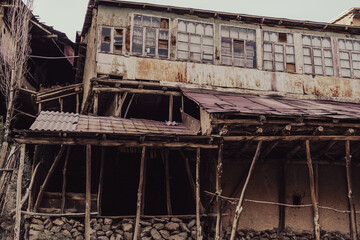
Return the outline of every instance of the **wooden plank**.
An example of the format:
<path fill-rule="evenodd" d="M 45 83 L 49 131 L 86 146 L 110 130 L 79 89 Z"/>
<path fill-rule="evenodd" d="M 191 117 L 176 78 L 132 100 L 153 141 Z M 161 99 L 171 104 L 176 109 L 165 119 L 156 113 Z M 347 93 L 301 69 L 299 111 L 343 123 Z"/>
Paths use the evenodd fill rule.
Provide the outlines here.
<path fill-rule="evenodd" d="M 169 119 L 168 117 L 169 121 L 171 121 L 172 123 L 173 119 L 173 95 L 170 95 L 169 98 Z"/>
<path fill-rule="evenodd" d="M 243 209 L 243 204 L 244 198 L 248 183 L 249 183 L 254 167 L 256 162 L 259 157 L 261 149 L 262 143 L 262 141 L 259 141 L 257 145 L 257 148 L 251 164 L 249 169 L 248 174 L 241 193 L 238 204 L 236 208 L 234 219 L 233 221 L 231 233 L 230 240 L 235 240 L 240 215 Z"/>
<path fill-rule="evenodd" d="M 197 148 L 196 153 L 196 230 L 197 240 L 202 240 L 203 238 L 201 225 L 200 218 L 200 201 L 201 203 L 200 194 L 200 148 Z"/>
<path fill-rule="evenodd" d="M 95 93 L 93 97 L 93 112 L 96 116 L 98 112 L 99 94 L 97 93 Z"/>
<path fill-rule="evenodd" d="M 134 233 L 133 240 L 138 240 L 140 228 L 140 220 L 141 210 L 141 206 L 143 203 L 141 202 L 143 191 L 143 185 L 144 177 L 143 179 L 144 174 L 145 166 L 144 168 L 145 161 L 146 147 L 142 147 L 141 161 L 140 164 L 140 173 L 138 190 L 137 197 L 137 207 L 136 216 Z"/>
<path fill-rule="evenodd" d="M 345 156 L 346 163 L 346 172 L 347 180 L 348 198 L 350 214 L 350 227 L 351 239 L 356 240 L 358 239 L 357 234 L 356 214 L 354 200 L 352 196 L 353 192 L 352 190 L 351 171 L 351 160 L 352 156 L 350 154 L 350 142 L 346 140 L 345 144 L 346 152 L 346 158 Z"/>
<path fill-rule="evenodd" d="M 65 197 L 66 191 L 66 178 L 67 166 L 70 153 L 70 150 L 71 146 L 67 146 L 67 151 L 64 164 L 63 171 L 62 194 L 61 201 L 61 205 L 60 212 L 63 213 L 64 213 L 64 211 L 66 200 L 66 195 Z"/>
<path fill-rule="evenodd" d="M 86 194 L 85 213 L 85 236 L 85 240 L 90 240 L 90 233 L 91 229 L 90 225 L 91 201 L 91 145 L 87 144 L 89 145 L 86 145 Z"/>
<path fill-rule="evenodd" d="M 305 140 L 313 141 L 347 141 L 345 140 L 354 141 L 360 141 L 360 136 L 351 136 L 337 135 L 315 136 L 303 135 L 299 135 L 295 136 L 294 135 L 290 136 L 225 136 L 223 137 L 225 141 L 307 141 Z"/>
<path fill-rule="evenodd" d="M 95 87 L 94 86 L 93 91 L 106 92 L 118 93 L 122 92 L 126 92 L 136 94 L 147 94 L 156 95 L 179 96 L 183 95 L 180 92 L 172 91 L 155 90 L 145 89 L 126 88 L 107 87 Z"/>
<path fill-rule="evenodd" d="M 315 238 L 316 240 L 320 240 L 320 232 L 319 217 L 319 213 L 316 196 L 315 192 L 314 173 L 312 163 L 311 155 L 310 151 L 309 140 L 306 140 L 306 150 L 307 162 L 309 174 L 311 197 L 313 207 L 314 223 L 314 228 Z"/>
<path fill-rule="evenodd" d="M 17 179 L 16 201 L 16 207 L 15 220 L 14 235 L 14 239 L 19 240 L 20 240 L 21 230 L 21 203 L 22 179 L 24 167 L 25 155 L 25 144 L 22 144 L 21 146 L 20 161 Z"/>
<path fill-rule="evenodd" d="M 216 212 L 217 218 L 216 216 L 215 235 L 215 240 L 221 240 L 222 224 L 221 218 L 222 214 L 222 201 L 219 197 L 222 193 L 222 181 L 223 165 L 222 161 L 223 155 L 223 142 L 222 139 L 219 145 L 218 155 L 216 171 L 216 195 L 217 193 L 216 200 Z"/>
<path fill-rule="evenodd" d="M 76 97 L 76 113 L 79 113 L 80 111 L 79 107 L 80 105 L 79 95 L 77 92 Z"/>
<path fill-rule="evenodd" d="M 103 190 L 103 184 L 104 174 L 105 156 L 105 150 L 103 146 L 101 149 L 101 162 L 99 178 L 98 192 L 97 199 L 97 210 L 100 216 L 102 214 L 101 207 L 102 198 Z"/>
<path fill-rule="evenodd" d="M 37 211 L 41 203 L 41 201 L 47 186 L 52 175 L 55 170 L 56 167 L 62 156 L 65 149 L 65 145 L 61 145 L 60 149 L 52 165 L 49 170 L 47 175 L 43 183 L 40 188 L 35 204 L 34 209 L 35 213 Z"/>

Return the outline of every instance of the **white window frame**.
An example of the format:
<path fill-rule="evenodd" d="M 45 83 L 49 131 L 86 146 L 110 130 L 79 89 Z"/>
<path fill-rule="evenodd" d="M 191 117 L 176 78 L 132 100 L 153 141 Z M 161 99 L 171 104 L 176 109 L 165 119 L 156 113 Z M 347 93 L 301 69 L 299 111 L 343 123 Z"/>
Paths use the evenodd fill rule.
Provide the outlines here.
<path fill-rule="evenodd" d="M 353 54 L 359 54 L 360 56 L 360 47 L 358 50 L 354 50 L 354 41 L 359 43 L 359 47 L 360 45 L 360 39 L 340 38 L 338 38 L 338 51 L 337 55 L 339 58 L 339 71 L 340 77 L 353 78 L 360 78 L 360 68 L 355 68 L 354 70 L 354 63 L 358 63 L 360 66 L 360 59 L 353 59 Z M 342 67 L 342 63 L 341 54 L 342 52 L 347 53 L 349 57 L 348 61 L 349 61 L 350 66 L 348 67 Z M 345 69 L 349 69 L 350 73 L 350 76 L 343 76 L 342 74 L 342 70 Z M 340 41 L 342 40 L 345 42 L 345 49 L 341 49 L 340 46 Z M 347 42 L 350 41 L 352 42 L 352 49 L 347 49 L 347 45 L 346 42 Z M 355 76 L 355 71 L 359 72 L 357 76 Z"/>
<path fill-rule="evenodd" d="M 277 31 L 271 30 L 264 30 L 263 29 L 261 38 L 262 40 L 262 60 L 263 70 L 270 71 L 296 73 L 296 61 L 295 52 L 294 33 Z M 278 34 L 277 39 L 278 37 L 278 41 L 264 40 L 264 36 L 265 32 L 274 33 Z M 270 44 L 271 46 L 271 60 L 266 60 L 265 57 L 265 44 Z M 283 61 L 276 61 L 276 54 L 280 53 L 276 53 L 275 48 L 277 46 L 281 46 L 282 50 L 282 55 Z M 290 34 L 292 37 L 292 43 L 285 42 L 279 41 L 279 38 L 280 34 L 286 34 L 286 35 L 287 42 Z M 266 69 L 265 66 L 265 61 L 271 62 L 272 64 L 272 68 L 270 69 Z M 283 70 L 280 70 L 276 69 L 276 63 L 279 63 L 282 62 L 282 66 Z M 293 53 L 291 54 L 287 52 L 287 47 L 292 47 L 293 49 Z M 292 56 L 293 56 L 294 60 L 293 62 L 287 60 L 287 55 Z M 293 71 L 292 71 L 288 68 L 288 64 L 293 64 Z"/>
<path fill-rule="evenodd" d="M 99 39 L 100 39 L 98 48 L 98 52 L 103 53 L 107 53 L 121 55 L 125 55 L 126 48 L 125 47 L 126 28 L 121 27 L 107 26 L 104 25 L 99 27 Z M 101 49 L 102 41 L 102 29 L 105 28 L 109 28 L 110 30 L 110 50 L 108 51 L 104 51 Z M 118 29 L 123 31 L 122 36 L 123 40 L 122 45 L 122 49 L 121 53 L 114 51 L 114 43 L 115 43 L 114 39 L 115 33 L 115 29 Z"/>
<path fill-rule="evenodd" d="M 302 52 L 303 62 L 304 74 L 316 75 L 325 76 L 335 76 L 335 67 L 334 63 L 335 63 L 334 59 L 333 46 L 331 37 L 327 37 L 316 35 L 307 34 L 303 34 L 301 35 L 302 43 Z M 320 65 L 316 65 L 315 62 L 314 49 L 319 50 L 321 51 L 322 67 L 322 74 L 320 74 L 316 73 L 315 67 Z M 312 39 L 310 40 L 313 41 L 313 38 L 318 37 L 321 39 L 321 46 L 314 46 L 313 44 L 309 45 L 305 45 L 304 42 L 304 36 L 308 36 Z M 305 57 L 309 55 L 305 55 L 305 51 L 304 50 L 305 48 L 309 48 L 310 50 L 311 63 L 312 69 L 312 73 L 307 73 L 305 67 L 306 69 L 306 65 L 311 65 L 306 63 L 305 62 Z M 327 74 L 326 71 L 326 67 L 331 67 L 326 65 L 326 59 L 330 59 L 330 57 L 326 57 L 325 55 L 325 51 L 327 51 L 331 53 L 331 60 L 332 66 L 331 66 L 333 70 L 332 74 Z M 324 47 L 323 44 L 323 39 L 326 39 L 325 38 L 329 39 L 330 45 L 330 47 Z"/>
<path fill-rule="evenodd" d="M 220 59 L 221 65 L 248 68 L 257 68 L 257 42 L 256 29 L 247 27 L 238 26 L 222 24 L 221 23 L 219 32 L 220 42 Z M 229 37 L 223 37 L 222 34 L 222 28 L 224 27 L 233 27 L 235 28 L 249 30 L 254 31 L 255 37 L 255 39 L 253 40 L 244 39 L 239 37 L 236 38 L 231 36 L 231 33 L 229 33 Z M 234 41 L 243 41 L 244 43 L 244 55 L 242 58 L 238 57 L 235 58 L 241 58 L 244 62 L 244 66 L 236 65 L 234 59 L 235 59 L 234 52 Z M 250 67 L 246 66 L 247 53 L 248 51 L 246 48 L 246 43 L 248 42 L 252 42 L 255 44 L 254 47 L 254 55 L 253 60 L 255 64 L 255 66 Z M 223 38 L 230 39 L 231 41 L 231 56 L 229 55 L 224 55 L 223 53 L 222 40 Z M 231 57 L 231 63 L 230 65 L 225 63 L 223 63 L 223 56 L 226 57 Z"/>
<path fill-rule="evenodd" d="M 131 16 L 131 24 L 130 45 L 130 54 L 133 56 L 137 56 L 155 58 L 165 59 L 169 59 L 170 53 L 170 39 L 171 39 L 170 35 L 171 23 L 170 18 L 166 17 L 159 16 L 140 13 L 133 13 Z M 158 27 L 160 28 L 141 26 L 135 26 L 134 17 L 135 15 L 139 15 L 149 17 L 158 18 L 163 19 L 167 19 L 168 21 L 168 27 L 167 29 Z M 146 29 L 154 29 L 156 33 L 155 38 L 155 54 L 153 55 L 148 55 L 148 54 L 145 48 L 146 48 Z M 142 28 L 142 39 L 142 52 L 141 54 L 133 53 L 133 47 L 134 29 L 135 27 Z M 159 55 L 159 31 L 167 31 L 168 33 L 168 42 L 167 53 L 168 53 L 166 57 L 160 56 Z"/>
<path fill-rule="evenodd" d="M 176 40 L 177 38 L 176 45 L 176 59 L 182 61 L 195 62 L 206 63 L 215 64 L 215 25 L 216 24 L 203 21 L 194 20 L 179 18 L 176 21 L 177 27 L 176 31 L 177 35 Z M 211 35 L 213 43 L 212 46 L 212 52 L 213 50 L 212 57 L 212 61 L 208 61 L 203 59 L 204 52 L 203 49 L 204 44 L 203 43 L 203 37 L 210 37 L 210 35 L 200 34 L 184 32 L 185 31 L 179 31 L 179 21 L 191 22 L 196 24 L 197 23 L 207 25 L 211 25 L 212 27 L 212 35 Z M 200 46 L 200 61 L 194 60 L 193 61 L 190 57 L 191 50 L 190 52 L 190 35 L 193 35 L 200 36 L 201 41 Z M 188 35 L 188 39 L 187 44 L 188 44 L 188 48 L 187 53 L 188 51 L 188 57 L 187 59 L 181 58 L 180 59 L 178 55 L 179 49 L 179 33 Z M 179 51 L 186 52 L 182 50 L 181 50 Z M 207 46 L 211 46 L 209 45 L 204 45 Z M 205 28 L 204 31 L 205 33 Z"/>

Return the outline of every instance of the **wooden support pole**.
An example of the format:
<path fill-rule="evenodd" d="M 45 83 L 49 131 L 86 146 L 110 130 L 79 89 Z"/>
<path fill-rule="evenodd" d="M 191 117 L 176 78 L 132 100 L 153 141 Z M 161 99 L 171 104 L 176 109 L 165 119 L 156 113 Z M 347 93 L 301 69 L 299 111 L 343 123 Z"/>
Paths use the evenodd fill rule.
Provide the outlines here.
<path fill-rule="evenodd" d="M 14 239 L 19 240 L 20 240 L 21 228 L 21 201 L 22 179 L 24 167 L 25 153 L 25 144 L 22 144 L 21 146 L 20 161 L 17 179 L 17 183 L 16 200 L 16 207 L 15 220 L 14 235 Z"/>
<path fill-rule="evenodd" d="M 40 114 L 42 110 L 42 104 L 40 101 L 38 104 L 38 114 Z"/>
<path fill-rule="evenodd" d="M 39 150 L 40 146 L 38 145 L 36 145 L 34 149 L 33 159 L 32 168 L 32 178 L 35 178 L 36 173 L 35 170 L 37 166 L 38 168 L 39 156 L 40 152 Z M 33 200 L 34 192 L 33 188 L 31 188 L 29 192 L 29 196 L 27 197 L 29 198 L 28 202 L 28 206 L 27 210 L 30 211 L 34 210 L 33 209 L 34 199 Z M 36 167 L 34 166 L 37 165 Z"/>
<path fill-rule="evenodd" d="M 120 94 L 121 93 L 116 93 L 116 103 L 114 116 L 121 117 L 122 107 L 126 99 L 128 93 L 126 92 L 125 91 L 121 97 Z"/>
<path fill-rule="evenodd" d="M 357 240 L 358 239 L 357 234 L 356 215 L 355 206 L 354 201 L 352 195 L 352 190 L 351 171 L 351 160 L 352 156 L 350 154 L 350 142 L 346 141 L 345 145 L 346 149 L 346 172 L 347 180 L 348 196 L 350 215 L 350 231 L 351 237 L 353 240 Z"/>
<path fill-rule="evenodd" d="M 170 95 L 169 98 L 169 121 L 173 122 L 171 121 L 173 121 L 173 95 Z"/>
<path fill-rule="evenodd" d="M 221 225 L 222 205 L 222 201 L 220 197 L 219 197 L 222 193 L 222 179 L 223 165 L 222 161 L 223 155 L 223 142 L 224 141 L 220 140 L 217 163 L 216 172 L 216 195 L 217 193 L 216 200 L 216 219 L 215 236 L 215 240 L 219 240 L 221 239 L 222 223 Z"/>
<path fill-rule="evenodd" d="M 97 93 L 95 93 L 94 95 L 93 102 L 94 100 L 93 105 L 93 113 L 97 115 L 98 111 L 99 94 Z"/>
<path fill-rule="evenodd" d="M 162 154 L 164 162 L 165 168 L 165 173 L 166 191 L 166 195 L 167 211 L 168 215 L 172 215 L 171 197 L 170 186 L 169 168 L 169 154 L 168 150 L 162 150 Z"/>
<path fill-rule="evenodd" d="M 56 167 L 62 156 L 65 149 L 65 145 L 61 145 L 60 149 L 52 165 L 49 170 L 47 175 L 43 183 L 40 188 L 35 204 L 34 209 L 35 213 L 37 211 L 41 203 L 42 199 L 43 196 L 50 179 L 50 178 L 55 170 Z"/>
<path fill-rule="evenodd" d="M 196 218 L 197 240 L 203 240 L 202 233 L 200 218 L 200 178 L 200 148 L 197 148 L 196 153 Z"/>
<path fill-rule="evenodd" d="M 91 204 L 91 145 L 87 144 L 86 147 L 86 194 L 85 213 L 85 236 L 85 240 L 90 240 L 90 229 L 91 231 L 90 224 Z"/>
<path fill-rule="evenodd" d="M 81 112 L 79 110 L 80 101 L 79 98 L 79 94 L 77 92 L 76 97 L 76 113 L 77 113 Z"/>
<path fill-rule="evenodd" d="M 101 162 L 99 178 L 98 192 L 97 201 L 97 211 L 99 214 L 100 215 L 102 214 L 101 209 L 102 196 L 103 190 L 103 184 L 104 174 L 105 156 L 105 150 L 103 146 L 101 149 Z"/>
<path fill-rule="evenodd" d="M 313 205 L 314 225 L 315 239 L 318 240 L 320 240 L 320 232 L 319 217 L 319 213 L 316 196 L 315 191 L 314 171 L 313 170 L 311 155 L 310 151 L 309 140 L 306 140 L 306 150 L 307 162 L 309 173 L 310 186 L 312 205 Z"/>
<path fill-rule="evenodd" d="M 140 164 L 140 174 L 138 190 L 137 197 L 137 207 L 136 216 L 134 233 L 133 240 L 138 240 L 140 227 L 140 223 L 141 207 L 143 203 L 141 202 L 143 191 L 144 172 L 145 168 L 145 162 L 146 146 L 142 147 L 141 161 Z"/>
<path fill-rule="evenodd" d="M 241 213 L 243 209 L 243 204 L 245 193 L 253 171 L 256 161 L 259 157 L 261 149 L 262 143 L 262 141 L 259 141 L 257 145 L 257 148 L 248 172 L 248 174 L 241 193 L 238 204 L 236 208 L 234 219 L 233 221 L 231 233 L 230 240 L 235 240 L 236 236 L 237 229 L 240 216 Z"/>
<path fill-rule="evenodd" d="M 63 174 L 62 191 L 61 204 L 61 208 L 60 212 L 63 213 L 64 213 L 64 211 L 66 200 L 66 195 L 65 197 L 66 191 L 66 178 L 67 166 L 70 153 L 70 150 L 71 146 L 68 146 L 63 169 Z"/>

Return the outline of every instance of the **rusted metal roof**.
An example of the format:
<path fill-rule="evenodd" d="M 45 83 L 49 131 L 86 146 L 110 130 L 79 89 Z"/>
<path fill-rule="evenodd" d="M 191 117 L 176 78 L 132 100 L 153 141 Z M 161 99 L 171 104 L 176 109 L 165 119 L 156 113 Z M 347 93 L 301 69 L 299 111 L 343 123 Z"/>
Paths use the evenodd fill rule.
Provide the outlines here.
<path fill-rule="evenodd" d="M 339 102 L 332 101 L 316 100 L 298 99 L 279 96 L 267 95 L 262 96 L 227 92 L 222 92 L 214 90 L 194 89 L 181 88 L 184 95 L 203 107 L 208 113 L 236 113 L 265 115 L 282 116 L 286 117 L 293 116 L 298 116 L 320 118 L 345 119 L 353 120 L 360 119 L 360 104 Z"/>
<path fill-rule="evenodd" d="M 198 133 L 187 128 L 184 124 L 180 123 L 174 126 L 169 126 L 164 122 L 162 122 L 144 119 L 128 119 L 113 117 L 103 117 L 83 115 L 79 114 L 49 111 L 42 111 L 30 128 L 30 130 L 35 131 L 69 132 L 90 133 L 136 134 L 156 134 L 179 135 L 195 135 Z"/>

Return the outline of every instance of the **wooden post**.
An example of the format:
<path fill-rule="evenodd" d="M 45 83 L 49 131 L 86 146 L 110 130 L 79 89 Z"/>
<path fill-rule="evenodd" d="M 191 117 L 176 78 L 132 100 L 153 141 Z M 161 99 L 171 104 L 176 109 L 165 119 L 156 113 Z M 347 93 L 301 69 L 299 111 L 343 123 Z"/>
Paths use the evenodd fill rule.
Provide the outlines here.
<path fill-rule="evenodd" d="M 67 148 L 67 151 L 65 160 L 63 170 L 63 176 L 62 189 L 61 206 L 61 213 L 64 213 L 65 204 L 66 200 L 66 179 L 67 165 L 70 153 L 70 144 Z"/>
<path fill-rule="evenodd" d="M 165 168 L 165 172 L 166 190 L 166 195 L 167 211 L 168 215 L 172 215 L 171 197 L 170 188 L 169 171 L 169 154 L 168 150 L 162 150 L 162 152 Z"/>
<path fill-rule="evenodd" d="M 222 204 L 222 199 L 218 196 L 222 194 L 222 178 L 223 166 L 222 162 L 223 154 L 223 141 L 221 138 L 221 141 L 219 145 L 218 156 L 216 171 L 216 195 L 217 193 L 216 200 L 216 214 L 217 216 L 216 221 L 215 240 L 220 240 L 221 238 L 221 233 L 222 229 L 221 224 Z"/>
<path fill-rule="evenodd" d="M 14 239 L 19 240 L 20 240 L 20 236 L 21 218 L 21 200 L 22 177 L 24 168 L 25 152 L 25 144 L 22 144 L 21 147 L 20 161 L 17 179 L 17 183 L 16 200 L 16 211 L 15 216 Z"/>
<path fill-rule="evenodd" d="M 196 151 L 196 222 L 197 236 L 197 240 L 202 240 L 202 232 L 200 218 L 200 148 L 197 148 Z"/>
<path fill-rule="evenodd" d="M 172 122 L 173 120 L 173 95 L 169 95 L 169 121 Z"/>
<path fill-rule="evenodd" d="M 283 204 L 285 204 L 286 188 L 286 158 L 281 164 L 280 174 L 279 183 L 279 202 Z M 279 213 L 278 234 L 285 229 L 285 207 L 281 205 L 279 205 Z"/>
<path fill-rule="evenodd" d="M 315 191 L 314 170 L 313 172 L 313 169 L 311 155 L 310 151 L 309 140 L 306 140 L 306 150 L 307 162 L 309 173 L 310 186 L 312 205 L 313 205 L 314 223 L 315 240 L 320 240 L 320 231 L 319 218 L 319 214 L 316 196 Z"/>
<path fill-rule="evenodd" d="M 116 97 L 115 110 L 114 116 L 116 116 L 121 117 L 122 107 L 124 103 L 128 93 L 126 91 L 121 98 L 120 93 L 116 93 Z"/>
<path fill-rule="evenodd" d="M 142 152 L 140 166 L 140 174 L 138 190 L 137 197 L 137 208 L 135 226 L 133 240 L 138 240 L 138 238 L 140 227 L 140 221 L 141 207 L 143 203 L 141 202 L 143 191 L 144 172 L 145 168 L 144 166 L 145 162 L 145 158 L 146 148 L 144 145 L 142 148 Z"/>
<path fill-rule="evenodd" d="M 32 174 L 34 178 L 35 172 L 36 167 L 34 166 L 37 165 L 38 167 L 39 155 L 39 150 L 40 146 L 38 145 L 36 145 L 34 149 L 33 159 L 32 170 Z M 32 187 L 29 192 L 28 209 L 27 207 L 28 211 L 32 211 L 33 207 L 33 197 L 34 191 Z"/>
<path fill-rule="evenodd" d="M 43 183 L 40 188 L 39 193 L 36 200 L 34 208 L 35 213 L 37 211 L 41 203 L 41 201 L 47 186 L 51 176 L 55 170 L 55 169 L 63 154 L 65 147 L 66 146 L 61 145 L 60 149 L 52 165 L 49 170 L 47 175 Z"/>
<path fill-rule="evenodd" d="M 353 240 L 357 240 L 357 232 L 356 217 L 355 206 L 354 201 L 352 197 L 352 190 L 351 171 L 351 160 L 352 156 L 350 154 L 350 142 L 347 140 L 345 144 L 346 150 L 346 169 L 347 183 L 348 193 L 348 197 L 350 212 L 350 230 L 351 236 Z"/>
<path fill-rule="evenodd" d="M 40 101 L 38 104 L 38 114 L 40 114 L 42 110 L 42 104 Z"/>
<path fill-rule="evenodd" d="M 259 141 L 257 145 L 257 148 L 251 164 L 250 167 L 248 174 L 241 193 L 238 204 L 236 208 L 235 214 L 232 226 L 232 229 L 231 233 L 230 240 L 235 240 L 236 234 L 237 229 L 240 216 L 241 213 L 243 209 L 243 204 L 245 193 L 255 165 L 256 160 L 259 158 L 260 152 L 261 151 L 262 141 Z"/>
<path fill-rule="evenodd" d="M 101 205 L 103 189 L 104 168 L 105 160 L 105 150 L 103 146 L 101 149 L 101 162 L 99 178 L 98 192 L 97 201 L 97 211 L 100 216 L 101 214 Z"/>
<path fill-rule="evenodd" d="M 94 95 L 93 109 L 93 113 L 97 115 L 98 111 L 98 107 L 99 95 L 100 94 L 96 93 Z"/>
<path fill-rule="evenodd" d="M 76 113 L 79 113 L 79 106 L 80 102 L 79 99 L 79 95 L 77 92 L 76 97 Z"/>
<path fill-rule="evenodd" d="M 91 146 L 92 145 L 88 144 L 86 146 L 86 195 L 85 214 L 85 240 L 90 240 L 90 222 L 91 202 Z"/>

